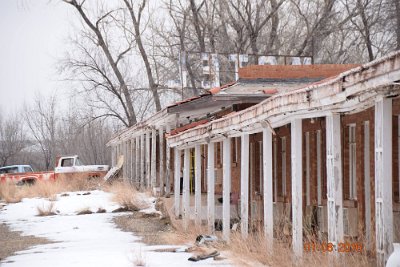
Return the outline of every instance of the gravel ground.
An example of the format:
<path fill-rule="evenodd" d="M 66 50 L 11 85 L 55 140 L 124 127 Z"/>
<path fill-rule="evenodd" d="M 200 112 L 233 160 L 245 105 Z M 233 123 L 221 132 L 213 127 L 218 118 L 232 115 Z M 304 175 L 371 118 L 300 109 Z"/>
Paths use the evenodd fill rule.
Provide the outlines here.
<path fill-rule="evenodd" d="M 15 254 L 15 252 L 25 250 L 35 245 L 52 243 L 46 239 L 33 236 L 21 236 L 21 232 L 15 231 L 11 231 L 9 227 L 4 223 L 0 223 L 0 266 L 5 258 Z"/>

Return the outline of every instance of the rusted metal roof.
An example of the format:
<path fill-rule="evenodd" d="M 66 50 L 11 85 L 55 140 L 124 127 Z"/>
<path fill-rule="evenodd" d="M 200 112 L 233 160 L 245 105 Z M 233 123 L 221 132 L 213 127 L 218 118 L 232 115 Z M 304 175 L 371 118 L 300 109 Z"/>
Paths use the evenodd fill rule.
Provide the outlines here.
<path fill-rule="evenodd" d="M 257 132 L 263 129 L 263 123 L 275 127 L 289 123 L 291 119 L 323 116 L 332 112 L 356 112 L 373 105 L 376 97 L 380 96 L 399 96 L 400 90 L 400 51 L 396 51 L 385 57 L 349 70 L 328 79 L 292 91 L 276 94 L 260 103 L 241 111 L 196 127 L 167 138 L 167 141 L 171 147 L 180 146 L 188 146 L 198 143 L 204 143 L 219 136 L 232 136 L 239 135 L 243 132 Z"/>

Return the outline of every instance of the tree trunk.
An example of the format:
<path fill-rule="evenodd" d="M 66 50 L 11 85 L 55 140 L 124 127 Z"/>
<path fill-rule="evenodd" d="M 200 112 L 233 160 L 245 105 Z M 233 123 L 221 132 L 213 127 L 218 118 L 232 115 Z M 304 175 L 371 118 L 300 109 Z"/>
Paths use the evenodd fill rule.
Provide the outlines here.
<path fill-rule="evenodd" d="M 140 23 L 140 16 L 145 4 L 145 1 L 142 2 L 142 6 L 139 10 L 139 15 L 137 20 L 133 10 L 133 6 L 127 1 L 129 0 L 124 0 L 124 2 L 128 9 L 131 17 L 134 28 L 134 35 L 136 43 L 137 44 L 142 58 L 144 62 L 148 79 L 150 90 L 151 90 L 154 102 L 155 102 L 156 110 L 159 111 L 161 110 L 161 105 L 160 100 L 157 89 L 158 85 L 154 82 L 154 79 L 151 68 L 150 63 L 141 38 Z"/>
<path fill-rule="evenodd" d="M 121 87 L 123 92 L 129 113 L 127 115 L 129 126 L 131 126 L 137 123 L 136 116 L 133 108 L 132 101 L 130 94 L 125 81 L 117 65 L 110 52 L 98 27 L 91 22 L 83 10 L 81 5 L 76 2 L 76 0 L 69 1 L 64 1 L 69 4 L 75 7 L 89 28 L 96 34 L 98 41 L 99 46 L 100 46 L 105 54 L 108 61 L 111 66 L 113 71 L 116 76 Z"/>

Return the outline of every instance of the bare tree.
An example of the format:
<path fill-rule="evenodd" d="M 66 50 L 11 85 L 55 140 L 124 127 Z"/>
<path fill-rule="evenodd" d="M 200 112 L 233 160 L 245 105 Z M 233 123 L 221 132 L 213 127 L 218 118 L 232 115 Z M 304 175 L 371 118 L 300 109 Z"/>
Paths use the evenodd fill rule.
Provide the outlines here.
<path fill-rule="evenodd" d="M 85 1 L 78 2 L 77 0 L 62 0 L 76 9 L 85 24 L 90 31 L 86 33 L 88 37 L 90 33 L 94 34 L 95 41 L 103 52 L 114 74 L 118 81 L 118 87 L 111 86 L 111 81 L 106 80 L 109 77 L 103 77 L 106 81 L 107 86 L 109 86 L 111 91 L 116 93 L 116 97 L 119 98 L 122 105 L 124 107 L 125 115 L 127 119 L 127 126 L 135 125 L 137 121 L 130 93 L 124 76 L 118 64 L 125 54 L 131 50 L 131 44 L 116 56 L 113 55 L 108 42 L 105 36 L 107 30 L 109 30 L 106 25 L 101 24 L 103 21 L 111 16 L 117 10 L 103 11 L 102 14 L 95 20 L 91 20 L 88 15 L 83 6 Z M 98 73 L 102 76 L 105 73 Z M 99 71 L 97 68 L 95 71 Z M 103 84 L 99 84 L 101 87 Z"/>
<path fill-rule="evenodd" d="M 54 164 L 56 154 L 57 144 L 56 134 L 58 121 L 57 112 L 57 100 L 55 94 L 45 99 L 41 94 L 36 94 L 35 100 L 31 106 L 26 105 L 24 109 L 24 114 L 25 122 L 31 133 L 38 145 L 43 158 L 44 167 L 48 171 Z"/>
<path fill-rule="evenodd" d="M 128 32 L 132 34 L 139 50 L 145 66 L 150 90 L 152 94 L 155 105 L 157 111 L 161 110 L 161 104 L 157 88 L 158 88 L 158 84 L 156 84 L 154 78 L 152 70 L 147 53 L 142 40 L 142 34 L 143 30 L 142 25 L 142 21 L 144 9 L 146 6 L 147 0 L 142 0 L 141 4 L 139 5 L 137 13 L 135 13 L 135 8 L 134 4 L 132 0 L 123 0 L 128 11 L 132 22 L 133 30 L 132 30 L 125 26 Z"/>
<path fill-rule="evenodd" d="M 23 127 L 23 121 L 21 117 L 17 113 L 8 115 L 5 119 L 0 112 L 0 166 L 4 166 L 10 163 L 10 160 L 16 157 L 22 150 L 28 146 Z"/>

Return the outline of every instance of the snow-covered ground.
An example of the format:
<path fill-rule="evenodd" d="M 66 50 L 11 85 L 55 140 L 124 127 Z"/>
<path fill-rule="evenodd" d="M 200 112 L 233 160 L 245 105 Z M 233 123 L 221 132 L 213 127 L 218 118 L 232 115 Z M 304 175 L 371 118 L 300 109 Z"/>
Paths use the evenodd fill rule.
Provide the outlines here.
<path fill-rule="evenodd" d="M 50 200 L 37 198 L 33 199 L 23 199 L 21 203 L 10 204 L 0 211 L 0 222 L 5 222 L 12 230 L 21 231 L 25 235 L 32 235 L 46 238 L 57 243 L 36 246 L 30 249 L 18 252 L 17 255 L 3 259 L 0 265 L 5 267 L 24 266 L 32 267 L 61 266 L 108 266 L 135 266 L 141 262 L 148 266 L 205 266 L 228 265 L 227 261 L 216 261 L 209 259 L 198 262 L 191 262 L 187 260 L 192 254 L 183 252 L 176 253 L 164 252 L 155 252 L 154 249 L 169 248 L 173 246 L 148 246 L 140 242 L 140 238 L 130 233 L 120 231 L 112 222 L 112 218 L 121 214 L 110 212 L 120 206 L 111 201 L 112 194 L 101 191 L 91 191 L 89 195 L 81 195 L 85 192 L 71 192 L 66 196 L 58 196 L 54 203 L 54 209 L 58 214 L 53 216 L 39 217 L 37 207 L 45 208 L 50 204 Z M 107 213 L 96 213 L 85 215 L 76 215 L 77 212 L 88 209 L 95 212 L 100 208 L 105 209 Z M 154 210 L 154 206 L 147 210 L 148 211 Z"/>

